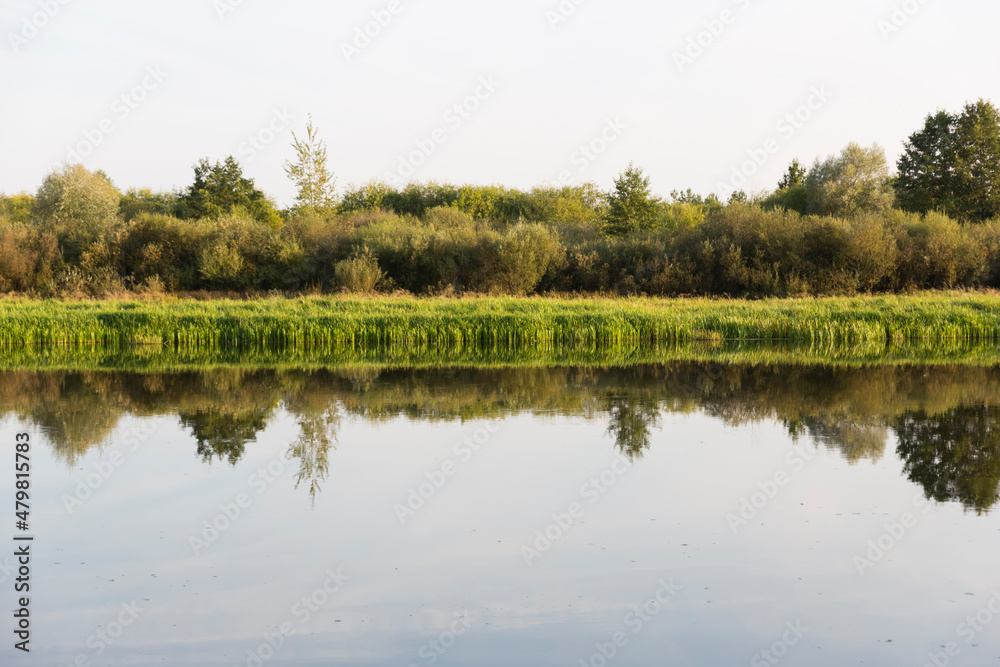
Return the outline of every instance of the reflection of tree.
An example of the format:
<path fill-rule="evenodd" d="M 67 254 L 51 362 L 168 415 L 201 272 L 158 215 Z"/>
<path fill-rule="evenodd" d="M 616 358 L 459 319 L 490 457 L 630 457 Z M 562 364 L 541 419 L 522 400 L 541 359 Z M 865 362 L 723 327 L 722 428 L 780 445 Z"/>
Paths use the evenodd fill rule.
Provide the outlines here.
<path fill-rule="evenodd" d="M 93 447 L 106 443 L 124 416 L 176 415 L 194 432 L 200 457 L 238 462 L 248 442 L 256 438 L 282 406 L 298 423 L 302 435 L 291 451 L 301 462 L 299 481 L 315 497 L 325 480 L 335 441 L 338 414 L 377 424 L 400 418 L 424 421 L 497 420 L 524 413 L 608 421 L 608 431 L 625 455 L 640 457 L 650 445 L 650 435 L 661 413 L 702 413 L 736 427 L 763 421 L 784 423 L 794 436 L 811 436 L 841 451 L 847 460 L 879 459 L 888 431 L 900 428 L 901 455 L 908 461 L 909 471 L 942 498 L 960 499 L 971 507 L 986 508 L 997 499 L 990 469 L 992 452 L 972 447 L 995 440 L 986 423 L 977 433 L 956 416 L 985 411 L 993 420 L 993 410 L 976 406 L 1000 404 L 1000 368 L 967 366 L 873 366 L 865 368 L 732 363 L 670 362 L 626 367 L 363 368 L 308 370 L 258 370 L 219 368 L 200 371 L 146 373 L 0 371 L 0 417 L 16 417 L 46 433 L 58 457 L 71 464 Z"/>
<path fill-rule="evenodd" d="M 322 490 L 321 486 L 328 476 L 328 459 L 331 446 L 336 440 L 336 430 L 340 420 L 339 410 L 335 407 L 324 411 L 307 415 L 301 415 L 298 420 L 300 428 L 300 439 L 291 447 L 290 455 L 300 460 L 300 466 L 296 481 L 296 489 L 304 482 L 308 482 L 310 497 L 314 505 L 316 496 Z"/>
<path fill-rule="evenodd" d="M 210 463 L 216 458 L 227 461 L 233 465 L 237 464 L 245 452 L 246 443 L 255 440 L 258 433 L 264 430 L 269 412 L 262 410 L 235 413 L 199 410 L 193 413 L 183 413 L 179 415 L 182 425 L 191 429 L 197 441 L 197 452 L 206 463 Z"/>
<path fill-rule="evenodd" d="M 46 387 L 47 399 L 37 403 L 30 411 L 30 418 L 46 436 L 52 444 L 58 456 L 71 466 L 75 465 L 79 457 L 84 456 L 89 448 L 107 440 L 125 413 L 107 394 L 104 387 L 92 386 L 87 377 L 79 375 L 69 375 Z"/>
<path fill-rule="evenodd" d="M 928 497 L 941 502 L 956 500 L 979 513 L 989 510 L 1000 498 L 1000 406 L 962 405 L 930 416 L 924 411 L 909 412 L 901 416 L 897 428 L 899 442 L 897 452 L 905 463 L 905 471 L 911 480 L 922 485 Z"/>
<path fill-rule="evenodd" d="M 864 459 L 877 463 L 884 455 L 888 429 L 881 425 L 862 424 L 841 415 L 821 415 L 803 418 L 799 423 L 789 424 L 789 430 L 796 436 L 805 434 L 828 447 L 839 449 L 848 462 L 853 465 Z"/>
<path fill-rule="evenodd" d="M 657 401 L 648 399 L 623 396 L 613 396 L 608 399 L 607 409 L 611 419 L 606 433 L 615 438 L 617 445 L 624 455 L 631 459 L 641 458 L 650 445 L 650 427 L 660 425 L 660 407 Z"/>

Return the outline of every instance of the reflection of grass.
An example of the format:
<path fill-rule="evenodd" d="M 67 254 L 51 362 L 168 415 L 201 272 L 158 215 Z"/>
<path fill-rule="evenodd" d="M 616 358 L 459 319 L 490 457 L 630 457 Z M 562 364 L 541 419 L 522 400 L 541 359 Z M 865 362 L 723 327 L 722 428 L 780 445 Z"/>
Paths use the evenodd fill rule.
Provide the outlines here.
<path fill-rule="evenodd" d="M 208 348 L 178 349 L 164 347 L 44 346 L 9 349 L 0 352 L 0 369 L 51 370 L 115 370 L 152 372 L 197 369 L 230 368 L 252 369 L 391 368 L 475 367 L 480 368 L 557 367 L 584 366 L 625 367 L 674 361 L 705 361 L 734 364 L 770 365 L 777 364 L 855 366 L 876 365 L 949 365 L 1000 366 L 1000 344 L 990 341 L 918 340 L 906 342 L 871 342 L 852 345 L 819 345 L 781 342 L 691 341 L 656 344 L 617 345 L 604 348 L 593 345 L 552 346 L 547 349 L 490 347 L 480 348 L 449 346 L 435 348 L 428 346 L 337 349 L 308 349 L 301 347 L 260 346 L 220 350 Z"/>
<path fill-rule="evenodd" d="M 545 298 L 331 298 L 317 297 L 200 301 L 169 298 L 151 301 L 52 302 L 17 299 L 0 300 L 0 345 L 11 349 L 24 345 L 152 345 L 186 351 L 270 347 L 321 354 L 355 355 L 360 350 L 410 349 L 509 350 L 520 354 L 559 354 L 558 350 L 591 348 L 612 354 L 642 346 L 656 346 L 678 341 L 785 341 L 829 347 L 883 346 L 888 342 L 939 339 L 976 341 L 1000 339 L 1000 298 L 991 295 L 929 294 L 908 296 L 747 301 L 741 300 L 610 298 L 553 299 Z"/>

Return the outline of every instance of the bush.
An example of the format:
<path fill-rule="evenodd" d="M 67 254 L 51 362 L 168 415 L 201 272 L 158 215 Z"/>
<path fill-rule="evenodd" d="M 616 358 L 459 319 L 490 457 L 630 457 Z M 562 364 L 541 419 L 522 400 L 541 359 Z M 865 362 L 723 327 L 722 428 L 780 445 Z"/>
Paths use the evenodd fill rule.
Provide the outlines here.
<path fill-rule="evenodd" d="M 940 213 L 930 213 L 922 218 L 914 214 L 898 214 L 901 223 L 897 227 L 897 243 L 900 249 L 901 275 L 904 281 L 901 287 L 922 288 L 950 288 L 960 286 L 971 286 L 980 282 L 987 274 L 987 250 L 980 241 L 957 222 Z"/>
<path fill-rule="evenodd" d="M 50 174 L 39 189 L 36 199 L 36 212 L 42 229 L 56 234 L 65 260 L 70 263 L 78 262 L 86 248 L 106 235 L 117 224 L 120 198 L 119 192 L 104 174 L 91 172 L 80 165 L 70 165 Z"/>
<path fill-rule="evenodd" d="M 119 208 L 120 216 L 127 223 L 142 214 L 152 214 L 166 216 L 172 216 L 178 212 L 179 204 L 179 195 L 172 193 L 155 193 L 149 189 L 130 189 L 120 200 Z"/>
<path fill-rule="evenodd" d="M 209 288 L 216 289 L 242 289 L 248 287 L 249 280 L 245 270 L 246 264 L 238 249 L 231 242 L 221 239 L 217 239 L 202 252 L 199 264 L 200 273 Z"/>
<path fill-rule="evenodd" d="M 23 192 L 16 195 L 4 195 L 0 194 L 0 220 L 6 219 L 10 223 L 24 225 L 30 224 L 33 220 L 35 204 L 35 197 L 29 194 Z"/>
<path fill-rule="evenodd" d="M 799 183 L 786 188 L 780 189 L 766 198 L 761 202 L 761 206 L 766 210 L 773 210 L 777 208 L 798 212 L 803 215 L 807 213 L 808 204 L 807 191 L 806 187 L 804 183 Z"/>
<path fill-rule="evenodd" d="M 141 285 L 156 278 L 167 291 L 198 289 L 201 285 L 202 277 L 201 270 L 203 254 L 213 232 L 210 223 L 199 221 L 188 221 L 161 214 L 141 213 L 119 231 L 114 240 L 119 249 L 118 271 L 127 282 L 134 285 Z"/>
<path fill-rule="evenodd" d="M 497 236 L 493 244 L 494 257 L 492 258 L 490 275 L 487 277 L 486 284 L 489 290 L 513 294 L 526 294 L 534 291 L 546 276 L 553 277 L 556 270 L 560 268 L 565 255 L 565 249 L 547 228 L 536 224 L 518 224 Z"/>
<path fill-rule="evenodd" d="M 57 238 L 53 235 L 36 232 L 21 224 L 0 229 L 0 292 L 46 292 L 51 289 L 55 272 L 60 262 Z"/>
<path fill-rule="evenodd" d="M 345 291 L 356 293 L 372 293 L 385 276 L 380 269 L 376 259 L 366 247 L 350 259 L 343 260 L 337 263 L 334 270 L 338 285 Z"/>
<path fill-rule="evenodd" d="M 424 224 L 440 229 L 457 228 L 468 228 L 470 229 L 475 227 L 475 219 L 469 214 L 455 207 L 447 206 L 438 206 L 427 211 L 423 218 Z"/>

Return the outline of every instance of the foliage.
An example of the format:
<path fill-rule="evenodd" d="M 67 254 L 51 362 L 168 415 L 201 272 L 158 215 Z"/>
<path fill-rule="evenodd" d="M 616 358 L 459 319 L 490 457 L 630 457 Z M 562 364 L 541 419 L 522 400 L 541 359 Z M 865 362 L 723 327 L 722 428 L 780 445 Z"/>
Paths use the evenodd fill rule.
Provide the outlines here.
<path fill-rule="evenodd" d="M 168 215 L 175 215 L 178 211 L 180 194 L 164 192 L 154 192 L 149 189 L 133 189 L 128 190 L 122 197 L 119 205 L 120 217 L 127 223 L 143 214 Z"/>
<path fill-rule="evenodd" d="M 925 213 L 929 211 L 953 212 L 955 204 L 955 131 L 956 117 L 946 112 L 940 111 L 927 117 L 924 128 L 911 136 L 904 146 L 904 151 L 897 164 L 898 174 L 895 185 L 898 206 L 904 210 Z"/>
<path fill-rule="evenodd" d="M 616 178 L 614 188 L 608 196 L 608 209 L 606 215 L 605 230 L 610 234 L 619 236 L 651 229 L 657 217 L 658 200 L 651 194 L 649 177 L 645 176 L 642 169 L 631 164 Z"/>
<path fill-rule="evenodd" d="M 922 213 L 938 211 L 959 219 L 980 222 L 1000 216 L 1000 112 L 989 102 L 981 100 L 966 105 L 960 115 L 941 111 L 926 118 L 924 129 L 910 136 L 897 165 L 899 173 L 895 186 L 900 206 L 906 210 Z"/>
<path fill-rule="evenodd" d="M 342 260 L 335 265 L 335 273 L 337 284 L 346 291 L 365 294 L 374 292 L 384 276 L 383 272 L 379 269 L 378 261 L 366 247 L 349 259 Z"/>
<path fill-rule="evenodd" d="M 328 211 L 332 211 L 337 204 L 335 192 L 336 179 L 327 166 L 327 150 L 326 143 L 318 138 L 318 134 L 310 115 L 306 130 L 306 138 L 300 139 L 293 133 L 293 145 L 296 155 L 296 161 L 285 162 L 286 175 L 295 183 L 297 190 L 296 205 L 300 208 Z"/>
<path fill-rule="evenodd" d="M 877 213 L 890 209 L 893 203 L 893 194 L 888 167 L 883 149 L 876 144 L 867 149 L 855 143 L 851 143 L 837 156 L 832 156 L 821 162 L 817 160 L 806 177 L 807 213 L 840 217 L 853 217 L 867 213 Z"/>
<path fill-rule="evenodd" d="M 795 159 L 789 166 L 785 174 L 779 182 L 778 187 L 779 190 L 784 190 L 795 187 L 800 185 L 804 185 L 807 169 L 801 165 L 798 159 Z"/>
<path fill-rule="evenodd" d="M 0 222 L 5 220 L 9 223 L 24 225 L 28 224 L 33 220 L 35 205 L 35 196 L 23 192 L 15 195 L 6 195 L 0 194 Z"/>
<path fill-rule="evenodd" d="M 1000 111 L 990 103 L 981 100 L 976 103 L 967 105 L 956 121 L 955 135 L 956 143 L 955 187 L 955 216 L 961 219 L 981 221 L 1000 216 Z"/>
<path fill-rule="evenodd" d="M 107 234 L 119 222 L 118 213 L 120 194 L 106 175 L 101 172 L 94 173 L 79 165 L 66 165 L 48 175 L 36 195 L 35 210 L 41 230 L 55 234 L 63 255 L 67 262 L 79 261 L 87 248 Z"/>
<path fill-rule="evenodd" d="M 194 182 L 180 198 L 178 203 L 181 217 L 218 219 L 224 216 L 244 211 L 259 222 L 276 227 L 281 223 L 280 217 L 272 204 L 263 192 L 256 188 L 252 179 L 244 177 L 241 166 L 231 155 L 222 163 L 211 164 L 208 159 L 202 159 L 194 166 L 195 178 Z"/>
<path fill-rule="evenodd" d="M 761 206 L 769 211 L 778 208 L 799 213 L 805 215 L 808 209 L 808 203 L 807 188 L 804 183 L 798 183 L 776 191 L 767 197 L 761 202 Z"/>

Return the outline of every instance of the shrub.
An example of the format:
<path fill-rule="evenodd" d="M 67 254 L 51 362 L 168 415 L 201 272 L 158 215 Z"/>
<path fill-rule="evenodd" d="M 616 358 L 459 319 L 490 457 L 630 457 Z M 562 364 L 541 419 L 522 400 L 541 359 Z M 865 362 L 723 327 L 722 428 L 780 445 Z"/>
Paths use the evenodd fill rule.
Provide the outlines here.
<path fill-rule="evenodd" d="M 203 254 L 212 233 L 212 226 L 208 222 L 183 220 L 162 214 L 141 213 L 118 232 L 114 241 L 119 248 L 118 261 L 118 272 L 130 283 L 140 285 L 157 278 L 166 290 L 192 290 L 200 287 L 202 276 L 200 272 Z"/>
<path fill-rule="evenodd" d="M 132 189 L 121 197 L 119 208 L 120 216 L 126 223 L 144 214 L 152 214 L 166 216 L 171 216 L 177 213 L 179 205 L 179 195 L 172 193 L 154 192 L 149 189 Z"/>
<path fill-rule="evenodd" d="M 439 229 L 456 228 L 462 227 L 471 229 L 475 227 L 475 219 L 469 214 L 455 207 L 447 206 L 438 206 L 427 211 L 423 218 L 425 224 Z"/>
<path fill-rule="evenodd" d="M 513 294 L 522 294 L 533 292 L 547 275 L 552 274 L 560 267 L 565 255 L 565 249 L 547 228 L 536 224 L 517 224 L 496 237 L 493 246 L 494 255 L 486 285 L 491 289 Z"/>
<path fill-rule="evenodd" d="M 338 285 L 345 291 L 356 293 L 372 293 L 385 276 L 379 267 L 377 259 L 365 248 L 352 257 L 337 263 L 334 270 Z"/>
<path fill-rule="evenodd" d="M 778 208 L 797 212 L 803 215 L 807 213 L 808 204 L 807 191 L 806 187 L 804 183 L 799 183 L 776 191 L 761 202 L 761 206 L 766 210 L 772 210 Z"/>
<path fill-rule="evenodd" d="M 241 289 L 248 286 L 248 278 L 245 272 L 245 262 L 239 251 L 231 243 L 222 239 L 218 239 L 202 251 L 199 266 L 201 276 L 209 287 L 215 289 Z"/>
<path fill-rule="evenodd" d="M 880 216 L 865 216 L 851 222 L 848 243 L 844 257 L 845 268 L 852 274 L 858 290 L 869 292 L 879 289 L 891 289 L 896 279 L 896 275 L 899 268 L 899 249 L 892 233 L 887 227 L 885 219 Z"/>
<path fill-rule="evenodd" d="M 47 291 L 51 288 L 55 270 L 59 263 L 58 241 L 53 234 L 42 234 L 23 225 L 16 225 L 0 229 L 0 292 L 12 292 Z"/>
<path fill-rule="evenodd" d="M 897 243 L 900 247 L 901 261 L 901 274 L 905 281 L 902 287 L 931 288 L 948 288 L 974 285 L 986 276 L 987 249 L 971 234 L 957 222 L 940 213 L 931 213 L 923 217 L 903 214 L 899 216 L 903 221 L 897 228 Z"/>
<path fill-rule="evenodd" d="M 15 195 L 4 195 L 0 194 L 0 220 L 5 219 L 9 222 L 15 224 L 26 225 L 32 222 L 34 213 L 35 203 L 35 197 L 27 193 L 22 193 Z"/>

